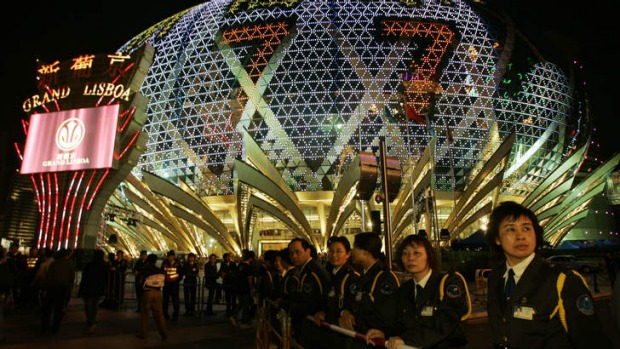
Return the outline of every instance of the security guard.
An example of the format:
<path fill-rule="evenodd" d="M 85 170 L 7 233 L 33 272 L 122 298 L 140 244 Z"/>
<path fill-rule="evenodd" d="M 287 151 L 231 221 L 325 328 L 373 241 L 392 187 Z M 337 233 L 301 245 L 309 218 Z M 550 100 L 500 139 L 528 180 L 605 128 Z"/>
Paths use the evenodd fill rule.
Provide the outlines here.
<path fill-rule="evenodd" d="M 304 348 L 325 348 L 326 343 L 322 340 L 321 335 L 322 331 L 315 323 L 307 319 L 307 316 L 312 316 L 321 309 L 326 302 L 328 290 L 331 281 L 330 276 L 322 264 L 317 261 L 314 247 L 307 240 L 299 238 L 294 238 L 289 243 L 288 248 L 292 264 L 300 270 L 300 280 L 298 290 L 291 296 L 289 311 L 294 339 Z"/>
<path fill-rule="evenodd" d="M 351 253 L 351 246 L 347 237 L 343 236 L 333 236 L 327 242 L 328 248 L 327 255 L 328 263 L 326 267 L 327 271 L 331 274 L 331 282 L 328 293 L 327 302 L 322 310 L 316 313 L 314 317 L 317 325 L 321 326 L 323 321 L 332 324 L 338 324 L 338 319 L 341 313 L 344 309 L 344 298 L 346 294 L 359 279 L 360 275 L 355 269 L 350 261 Z M 330 330 L 326 334 L 326 341 L 331 342 L 330 347 L 335 348 L 350 347 L 351 338 Z"/>
<path fill-rule="evenodd" d="M 543 229 L 532 211 L 514 202 L 503 202 L 493 210 L 490 217 L 487 238 L 492 250 L 505 260 L 495 267 L 489 276 L 488 289 L 488 315 L 492 330 L 495 347 L 516 349 L 525 348 L 611 348 L 610 340 L 606 336 L 596 314 L 592 297 L 587 284 L 581 275 L 574 271 L 552 266 L 535 253 L 543 241 Z"/>
<path fill-rule="evenodd" d="M 460 323 L 471 315 L 471 301 L 465 279 L 458 272 L 443 273 L 439 272 L 436 255 L 428 239 L 419 235 L 409 235 L 402 242 L 399 249 L 399 259 L 405 271 L 412 275 L 411 279 L 403 283 L 384 307 L 386 323 L 384 327 L 369 330 L 366 334 L 368 340 L 387 338 L 386 349 L 398 348 L 402 344 L 423 348 L 452 348 L 463 347 L 467 342 Z"/>
<path fill-rule="evenodd" d="M 169 319 L 168 310 L 169 301 L 172 300 L 173 310 L 173 315 L 172 319 L 176 321 L 178 318 L 180 306 L 180 282 L 182 278 L 182 271 L 180 262 L 176 259 L 176 255 L 174 250 L 167 251 L 167 258 L 162 262 L 161 269 L 165 275 L 165 283 L 163 289 L 163 312 L 165 319 Z"/>
<path fill-rule="evenodd" d="M 385 321 L 381 308 L 400 286 L 399 278 L 385 266 L 381 259 L 383 259 L 381 236 L 371 232 L 363 232 L 355 235 L 352 253 L 352 263 L 364 271 L 359 280 L 350 287 L 344 299 L 344 308 L 338 322 L 341 327 L 362 333 L 366 333 L 370 328 L 380 328 Z M 360 348 L 371 347 L 359 340 L 352 343 L 352 348 Z"/>

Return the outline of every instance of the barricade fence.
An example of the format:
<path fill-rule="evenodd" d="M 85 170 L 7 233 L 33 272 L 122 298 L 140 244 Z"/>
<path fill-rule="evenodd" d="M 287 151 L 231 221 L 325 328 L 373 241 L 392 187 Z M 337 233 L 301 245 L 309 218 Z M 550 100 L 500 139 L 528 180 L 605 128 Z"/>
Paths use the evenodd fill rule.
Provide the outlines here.
<path fill-rule="evenodd" d="M 136 289 L 140 285 L 136 285 L 135 276 L 132 271 L 126 271 L 125 273 L 117 275 L 107 274 L 106 287 L 102 301 L 101 306 L 112 309 L 119 309 L 134 306 L 138 309 Z M 205 283 L 203 277 L 198 276 L 197 281 L 195 285 L 186 285 L 184 281 L 179 282 L 179 301 L 182 309 L 185 301 L 185 294 L 184 289 L 187 287 L 197 287 L 196 294 L 196 311 L 199 316 L 204 314 L 208 305 L 208 301 L 209 289 Z M 225 289 L 222 285 L 218 283 L 213 290 L 215 292 L 213 300 L 213 305 L 225 305 L 225 299 L 224 297 Z M 81 281 L 81 271 L 77 271 L 72 294 L 73 297 L 78 297 L 79 285 Z"/>

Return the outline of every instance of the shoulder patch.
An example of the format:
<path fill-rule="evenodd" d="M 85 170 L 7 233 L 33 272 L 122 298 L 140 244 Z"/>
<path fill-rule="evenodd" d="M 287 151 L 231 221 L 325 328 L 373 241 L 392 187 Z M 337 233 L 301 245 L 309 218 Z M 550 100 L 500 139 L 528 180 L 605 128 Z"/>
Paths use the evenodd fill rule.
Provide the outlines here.
<path fill-rule="evenodd" d="M 355 295 L 358 289 L 358 287 L 356 283 L 352 283 L 349 287 L 349 292 L 351 295 Z"/>
<path fill-rule="evenodd" d="M 380 288 L 380 292 L 383 294 L 389 295 L 393 293 L 395 288 L 394 287 L 392 284 L 393 283 L 385 282 L 381 284 Z"/>
<path fill-rule="evenodd" d="M 577 309 L 582 313 L 585 315 L 590 316 L 594 314 L 594 306 L 592 298 L 587 294 L 582 294 L 584 295 L 579 296 L 576 302 Z"/>
<path fill-rule="evenodd" d="M 462 296 L 462 292 L 460 287 L 458 285 L 452 284 L 447 287 L 446 294 L 447 294 L 449 298 L 457 298 Z"/>

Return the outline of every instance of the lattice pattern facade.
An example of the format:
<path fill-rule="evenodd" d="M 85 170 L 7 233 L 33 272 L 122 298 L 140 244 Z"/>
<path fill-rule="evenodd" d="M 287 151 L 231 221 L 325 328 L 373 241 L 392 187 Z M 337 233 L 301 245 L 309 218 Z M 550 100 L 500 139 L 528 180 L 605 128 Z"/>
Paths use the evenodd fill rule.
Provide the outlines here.
<path fill-rule="evenodd" d="M 149 118 L 144 130 L 150 135 L 146 150 L 134 172 L 138 177 L 143 169 L 175 182 L 182 179 L 196 194 L 210 196 L 233 194 L 233 162 L 244 155 L 240 129 L 248 130 L 293 191 L 332 191 L 348 161 L 359 151 L 378 152 L 380 137 L 385 137 L 389 156 L 399 156 L 406 172 L 411 157 L 418 157 L 432 137 L 436 137 L 435 189 L 462 191 L 476 171 L 476 167 L 513 129 L 518 134 L 509 161 L 504 194 L 524 197 L 568 156 L 576 143 L 583 143 L 584 109 L 566 72 L 541 58 L 511 25 L 465 1 L 414 1 L 226 1 L 212 0 L 196 6 L 156 24 L 127 43 L 120 51 L 130 51 L 146 40 L 158 50 L 141 92 L 150 99 Z"/>

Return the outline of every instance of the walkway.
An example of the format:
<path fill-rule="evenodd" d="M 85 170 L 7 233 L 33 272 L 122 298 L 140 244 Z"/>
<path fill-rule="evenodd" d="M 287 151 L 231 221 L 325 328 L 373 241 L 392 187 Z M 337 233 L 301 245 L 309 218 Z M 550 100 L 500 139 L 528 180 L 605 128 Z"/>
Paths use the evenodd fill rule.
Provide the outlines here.
<path fill-rule="evenodd" d="M 182 349 L 201 348 L 213 348 L 256 349 L 256 335 L 255 328 L 242 330 L 232 326 L 224 316 L 223 305 L 215 305 L 216 315 L 187 317 L 181 315 L 177 321 L 168 321 L 169 338 L 165 342 L 161 340 L 152 323 L 151 330 L 144 341 L 135 337 L 139 319 L 134 300 L 127 300 L 119 310 L 100 309 L 98 316 L 99 323 L 94 334 L 87 333 L 81 298 L 72 298 L 68 308 L 68 312 L 58 333 L 54 335 L 40 333 L 39 313 L 37 309 L 12 309 L 8 307 L 0 308 L 0 336 L 4 333 L 5 339 L 0 345 L 1 349 L 99 349 L 108 348 L 115 349 L 138 348 L 176 348 Z M 486 318 L 486 308 L 483 295 L 477 294 L 480 289 L 473 281 L 469 286 L 473 304 L 473 313 L 467 325 L 477 326 L 478 320 Z M 611 297 L 611 287 L 605 273 L 600 273 L 598 281 L 598 292 L 593 292 L 595 299 Z M 592 284 L 592 277 L 587 279 Z"/>

